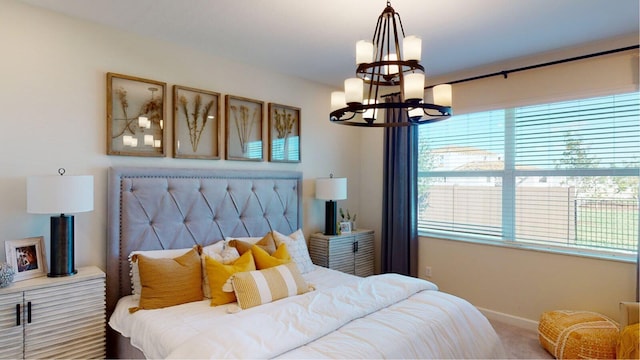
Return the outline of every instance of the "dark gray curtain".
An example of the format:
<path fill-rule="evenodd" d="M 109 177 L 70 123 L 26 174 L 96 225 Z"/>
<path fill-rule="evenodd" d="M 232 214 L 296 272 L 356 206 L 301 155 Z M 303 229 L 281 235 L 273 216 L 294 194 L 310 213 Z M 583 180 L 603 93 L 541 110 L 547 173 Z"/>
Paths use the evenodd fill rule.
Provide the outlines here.
<path fill-rule="evenodd" d="M 391 272 L 414 276 L 418 274 L 417 202 L 417 151 L 418 129 L 416 125 L 406 127 L 395 127 L 385 128 L 384 153 L 383 209 L 382 215 L 381 254 L 381 269 L 383 273 Z M 386 110 L 386 122 L 392 122 L 406 121 L 406 112 L 398 109 Z M 394 98 L 389 96 L 386 100 L 400 102 L 399 95 Z"/>

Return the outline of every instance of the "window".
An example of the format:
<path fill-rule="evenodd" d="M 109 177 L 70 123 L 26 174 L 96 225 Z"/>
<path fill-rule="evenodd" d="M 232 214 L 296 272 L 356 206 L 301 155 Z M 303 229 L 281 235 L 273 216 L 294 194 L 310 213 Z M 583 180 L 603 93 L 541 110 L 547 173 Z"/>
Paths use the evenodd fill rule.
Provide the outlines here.
<path fill-rule="evenodd" d="M 549 247 L 635 253 L 638 247 L 640 156 L 640 95 L 636 92 L 625 94 L 454 116 L 448 120 L 420 127 L 419 133 L 418 214 L 418 229 L 421 234 L 458 239 L 471 239 L 543 245 Z"/>

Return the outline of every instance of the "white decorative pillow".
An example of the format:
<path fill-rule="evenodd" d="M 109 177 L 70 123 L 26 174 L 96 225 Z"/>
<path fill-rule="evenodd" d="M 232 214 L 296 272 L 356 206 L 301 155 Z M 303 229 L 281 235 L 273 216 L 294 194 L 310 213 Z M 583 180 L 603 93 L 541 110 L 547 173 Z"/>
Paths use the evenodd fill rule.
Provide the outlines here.
<path fill-rule="evenodd" d="M 302 277 L 297 266 L 293 263 L 289 263 L 266 269 L 235 273 L 231 278 L 231 282 L 237 299 L 238 305 L 243 309 L 245 309 L 288 297 L 306 293 L 311 289 Z M 228 290 L 225 285 L 222 290 Z"/>
<path fill-rule="evenodd" d="M 299 229 L 288 236 L 282 234 L 276 231 L 273 231 L 274 238 L 278 246 L 282 243 L 287 244 L 287 249 L 292 259 L 292 261 L 296 263 L 301 273 L 304 274 L 314 270 L 314 266 L 312 261 L 310 258 L 306 241 L 303 233 L 301 229 Z"/>
<path fill-rule="evenodd" d="M 202 254 L 207 255 L 219 262 L 225 264 L 229 264 L 233 262 L 241 256 L 238 253 L 237 249 L 228 245 L 228 242 L 224 241 L 219 241 L 211 245 L 206 246 L 202 248 Z"/>
<path fill-rule="evenodd" d="M 211 292 L 210 290 L 208 274 L 206 270 L 206 265 L 205 258 L 208 256 L 220 263 L 226 265 L 231 264 L 237 260 L 240 256 L 236 248 L 229 246 L 227 241 L 219 241 L 211 245 L 206 246 L 202 248 L 202 256 L 201 256 L 203 271 L 203 293 L 206 298 L 211 298 Z"/>
<path fill-rule="evenodd" d="M 135 299 L 139 300 L 142 288 L 141 284 L 140 279 L 139 271 L 137 262 L 132 261 L 133 255 L 140 254 L 153 259 L 167 258 L 172 259 L 183 255 L 194 248 L 184 248 L 182 249 L 152 250 L 144 251 L 134 251 L 129 254 L 128 258 L 130 266 L 130 272 L 132 288 L 132 293 Z"/>

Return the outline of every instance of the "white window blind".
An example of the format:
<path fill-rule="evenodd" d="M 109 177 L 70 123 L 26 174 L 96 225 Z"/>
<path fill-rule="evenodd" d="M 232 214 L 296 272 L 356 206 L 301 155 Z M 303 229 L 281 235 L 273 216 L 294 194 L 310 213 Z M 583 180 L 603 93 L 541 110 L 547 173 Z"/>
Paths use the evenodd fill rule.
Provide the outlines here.
<path fill-rule="evenodd" d="M 638 233 L 638 181 L 640 173 L 640 104 L 638 92 L 456 116 L 448 120 L 420 127 L 419 136 L 419 169 L 418 228 L 421 233 L 460 237 L 472 237 L 500 241 L 532 242 L 555 246 L 632 252 L 637 251 Z"/>

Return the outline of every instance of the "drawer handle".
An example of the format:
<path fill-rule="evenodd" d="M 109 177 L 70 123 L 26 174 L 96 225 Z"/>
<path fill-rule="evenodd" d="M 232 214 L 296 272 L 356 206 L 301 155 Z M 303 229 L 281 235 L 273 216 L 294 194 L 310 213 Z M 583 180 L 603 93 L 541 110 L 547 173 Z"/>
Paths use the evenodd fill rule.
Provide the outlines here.
<path fill-rule="evenodd" d="M 31 312 L 32 306 L 31 302 L 28 302 L 27 305 L 27 323 L 31 323 L 32 319 Z"/>
<path fill-rule="evenodd" d="M 16 326 L 20 326 L 21 324 L 21 306 L 20 304 L 16 304 Z"/>

